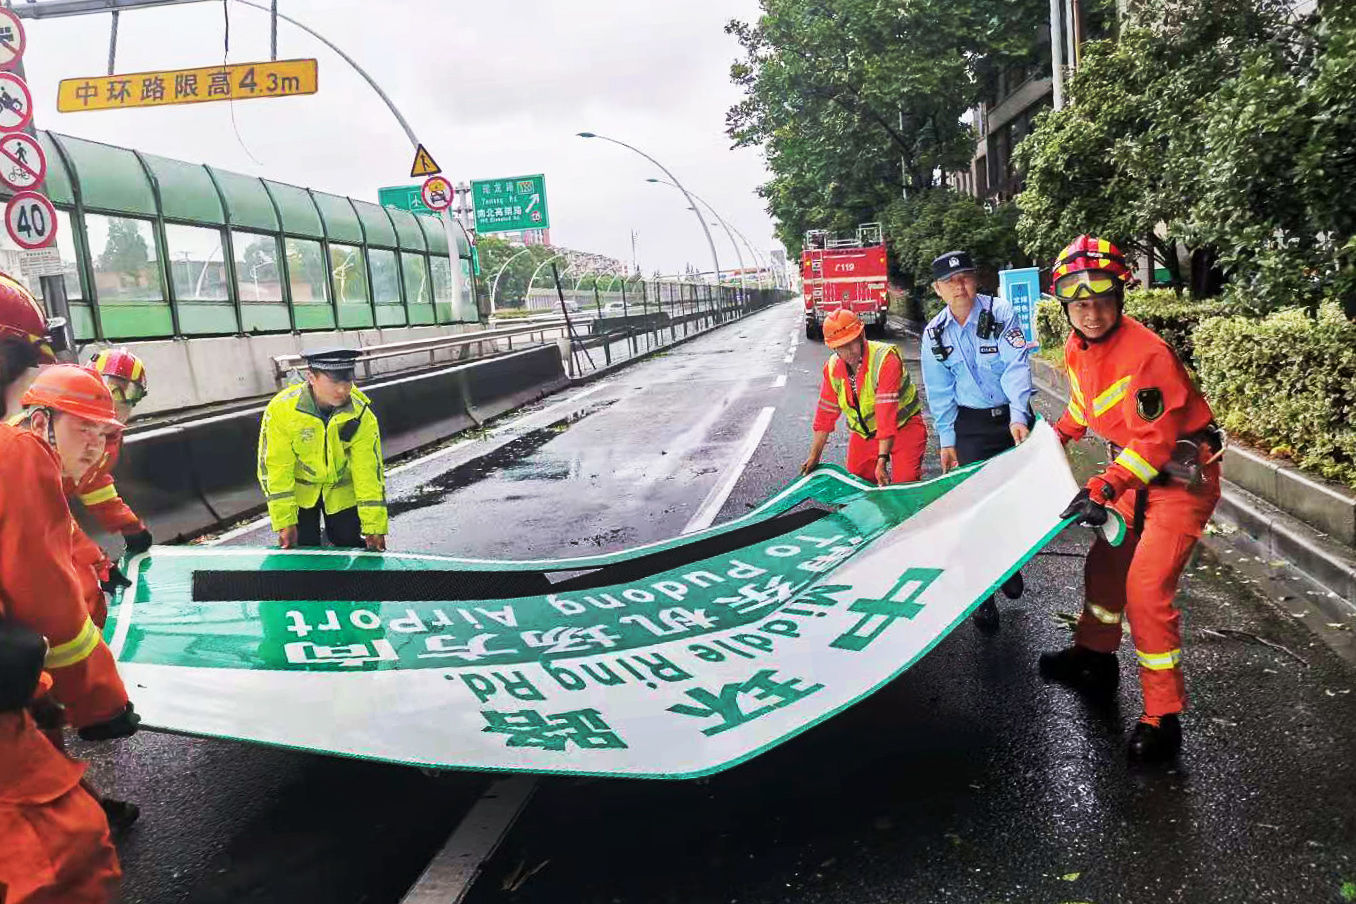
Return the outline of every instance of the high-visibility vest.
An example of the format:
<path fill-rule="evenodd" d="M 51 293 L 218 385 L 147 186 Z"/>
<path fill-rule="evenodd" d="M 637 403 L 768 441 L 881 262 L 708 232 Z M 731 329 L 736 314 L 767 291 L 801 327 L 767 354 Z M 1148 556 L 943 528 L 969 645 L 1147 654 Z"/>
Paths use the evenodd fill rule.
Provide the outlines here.
<path fill-rule="evenodd" d="M 901 369 L 900 395 L 896 423 L 901 426 L 921 410 L 916 388 L 903 364 L 898 348 L 892 344 L 868 340 L 865 360 L 858 377 L 857 396 L 855 405 L 849 395 L 849 378 L 839 375 L 840 356 L 835 352 L 829 362 L 830 383 L 851 431 L 867 439 L 874 438 L 876 431 L 875 409 L 876 405 L 876 389 L 884 362 L 890 355 L 899 360 Z M 846 365 L 841 369 L 846 373 Z"/>

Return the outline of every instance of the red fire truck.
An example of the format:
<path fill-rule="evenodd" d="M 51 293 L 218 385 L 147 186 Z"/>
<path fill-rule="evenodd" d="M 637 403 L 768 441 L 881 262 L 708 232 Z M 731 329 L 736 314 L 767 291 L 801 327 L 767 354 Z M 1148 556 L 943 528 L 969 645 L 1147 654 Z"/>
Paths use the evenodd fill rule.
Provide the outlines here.
<path fill-rule="evenodd" d="M 867 223 L 858 227 L 854 234 L 831 233 L 826 230 L 810 230 L 805 234 L 802 257 L 802 273 L 807 339 L 822 340 L 822 326 L 829 314 L 840 308 L 846 308 L 859 315 L 871 336 L 884 337 L 887 308 L 887 256 L 880 223 Z"/>

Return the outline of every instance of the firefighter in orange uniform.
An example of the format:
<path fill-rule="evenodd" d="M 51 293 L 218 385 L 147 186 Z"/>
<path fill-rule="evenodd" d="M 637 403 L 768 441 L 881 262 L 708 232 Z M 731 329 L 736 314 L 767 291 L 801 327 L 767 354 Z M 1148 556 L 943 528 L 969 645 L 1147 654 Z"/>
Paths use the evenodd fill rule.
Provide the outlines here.
<path fill-rule="evenodd" d="M 1127 617 L 1137 655 L 1144 710 L 1129 739 L 1130 758 L 1146 762 L 1171 760 L 1181 746 L 1180 714 L 1187 705 L 1181 663 L 1180 613 L 1173 603 L 1178 580 L 1220 497 L 1218 458 L 1224 444 L 1210 408 L 1169 345 L 1147 327 L 1123 314 L 1124 287 L 1131 274 L 1120 251 L 1107 241 L 1082 235 L 1060 253 L 1051 280 L 1073 329 L 1064 349 L 1072 399 L 1055 427 L 1064 443 L 1081 438 L 1089 429 L 1109 441 L 1112 461 L 1104 471 L 1090 479 L 1061 516 L 1091 527 L 1106 523 L 1108 505 L 1123 516 L 1129 529 L 1124 543 L 1112 548 L 1099 532 L 1085 562 L 1085 605 L 1076 627 L 1073 647 L 1040 656 L 1040 671 L 1046 678 L 1092 693 L 1113 694 L 1119 675 L 1116 653 L 1122 638 L 1121 618 Z"/>
<path fill-rule="evenodd" d="M 118 462 L 123 442 L 122 432 L 110 438 L 105 452 L 94 468 L 76 482 L 68 482 L 69 493 L 78 499 L 108 533 L 123 535 L 129 556 L 144 552 L 152 545 L 153 539 L 145 524 L 118 494 L 112 474 Z M 147 377 L 144 362 L 129 350 L 124 348 L 98 352 L 90 359 L 89 367 L 101 375 L 113 398 L 117 418 L 124 423 L 130 419 L 133 409 L 147 395 Z"/>
<path fill-rule="evenodd" d="M 62 461 L 55 444 L 74 462 L 96 459 L 109 426 L 115 423 L 111 399 L 95 374 L 66 364 L 50 367 L 32 376 L 33 363 L 52 356 L 40 307 L 22 285 L 0 277 L 0 361 L 3 365 L 5 414 L 13 415 L 12 386 L 33 379 L 21 398 L 31 429 L 0 423 L 0 621 L 11 638 L 29 636 L 0 654 L 0 670 L 32 676 L 32 634 L 44 639 L 43 671 L 36 695 L 49 691 L 86 740 L 104 740 L 133 734 L 139 722 L 109 652 L 82 601 L 72 553 L 72 521 L 62 488 Z M 0 898 L 8 904 L 104 904 L 114 899 L 120 871 L 103 810 L 80 783 L 85 768 L 62 753 L 39 731 L 27 707 L 32 679 L 5 683 L 0 702 L 0 858 Z"/>
<path fill-rule="evenodd" d="M 850 432 L 846 470 L 879 486 L 919 480 L 927 437 L 917 390 L 905 368 L 898 348 L 891 344 L 866 340 L 862 321 L 852 312 L 842 308 L 830 314 L 823 327 L 825 344 L 835 351 L 824 367 L 818 406 L 812 427 L 814 432 L 810 454 L 799 472 L 806 475 L 817 467 L 825 445 L 841 413 L 846 417 Z"/>

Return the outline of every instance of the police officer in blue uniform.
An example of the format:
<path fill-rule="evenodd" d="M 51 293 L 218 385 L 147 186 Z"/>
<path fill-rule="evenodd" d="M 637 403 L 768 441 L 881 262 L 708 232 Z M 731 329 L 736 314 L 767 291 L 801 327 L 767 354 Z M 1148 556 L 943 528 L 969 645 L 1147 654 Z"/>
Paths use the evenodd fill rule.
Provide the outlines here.
<path fill-rule="evenodd" d="M 1026 438 L 1034 418 L 1030 405 L 1033 390 L 1026 339 L 1013 307 L 1001 298 L 978 294 L 976 269 L 968 252 L 953 250 L 933 260 L 934 289 L 947 306 L 928 323 L 924 332 L 921 360 L 928 405 L 939 438 L 943 471 L 989 458 L 1015 446 Z M 992 596 L 972 616 L 977 627 L 987 634 L 999 629 L 999 612 Z M 1014 600 L 1024 591 L 1020 571 L 1003 583 L 1003 593 Z"/>

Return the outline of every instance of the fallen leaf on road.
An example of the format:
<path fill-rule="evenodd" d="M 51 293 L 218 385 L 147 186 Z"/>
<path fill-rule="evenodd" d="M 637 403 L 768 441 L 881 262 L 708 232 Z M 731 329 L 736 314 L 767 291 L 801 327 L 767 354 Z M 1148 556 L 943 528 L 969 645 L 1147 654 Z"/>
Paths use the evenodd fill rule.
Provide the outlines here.
<path fill-rule="evenodd" d="M 1340 889 L 1341 896 L 1344 902 L 1356 902 L 1356 882 L 1348 881 L 1344 881 Z"/>
<path fill-rule="evenodd" d="M 1081 876 L 1081 872 L 1071 872 L 1059 877 L 1064 881 L 1072 882 L 1077 880 Z"/>

